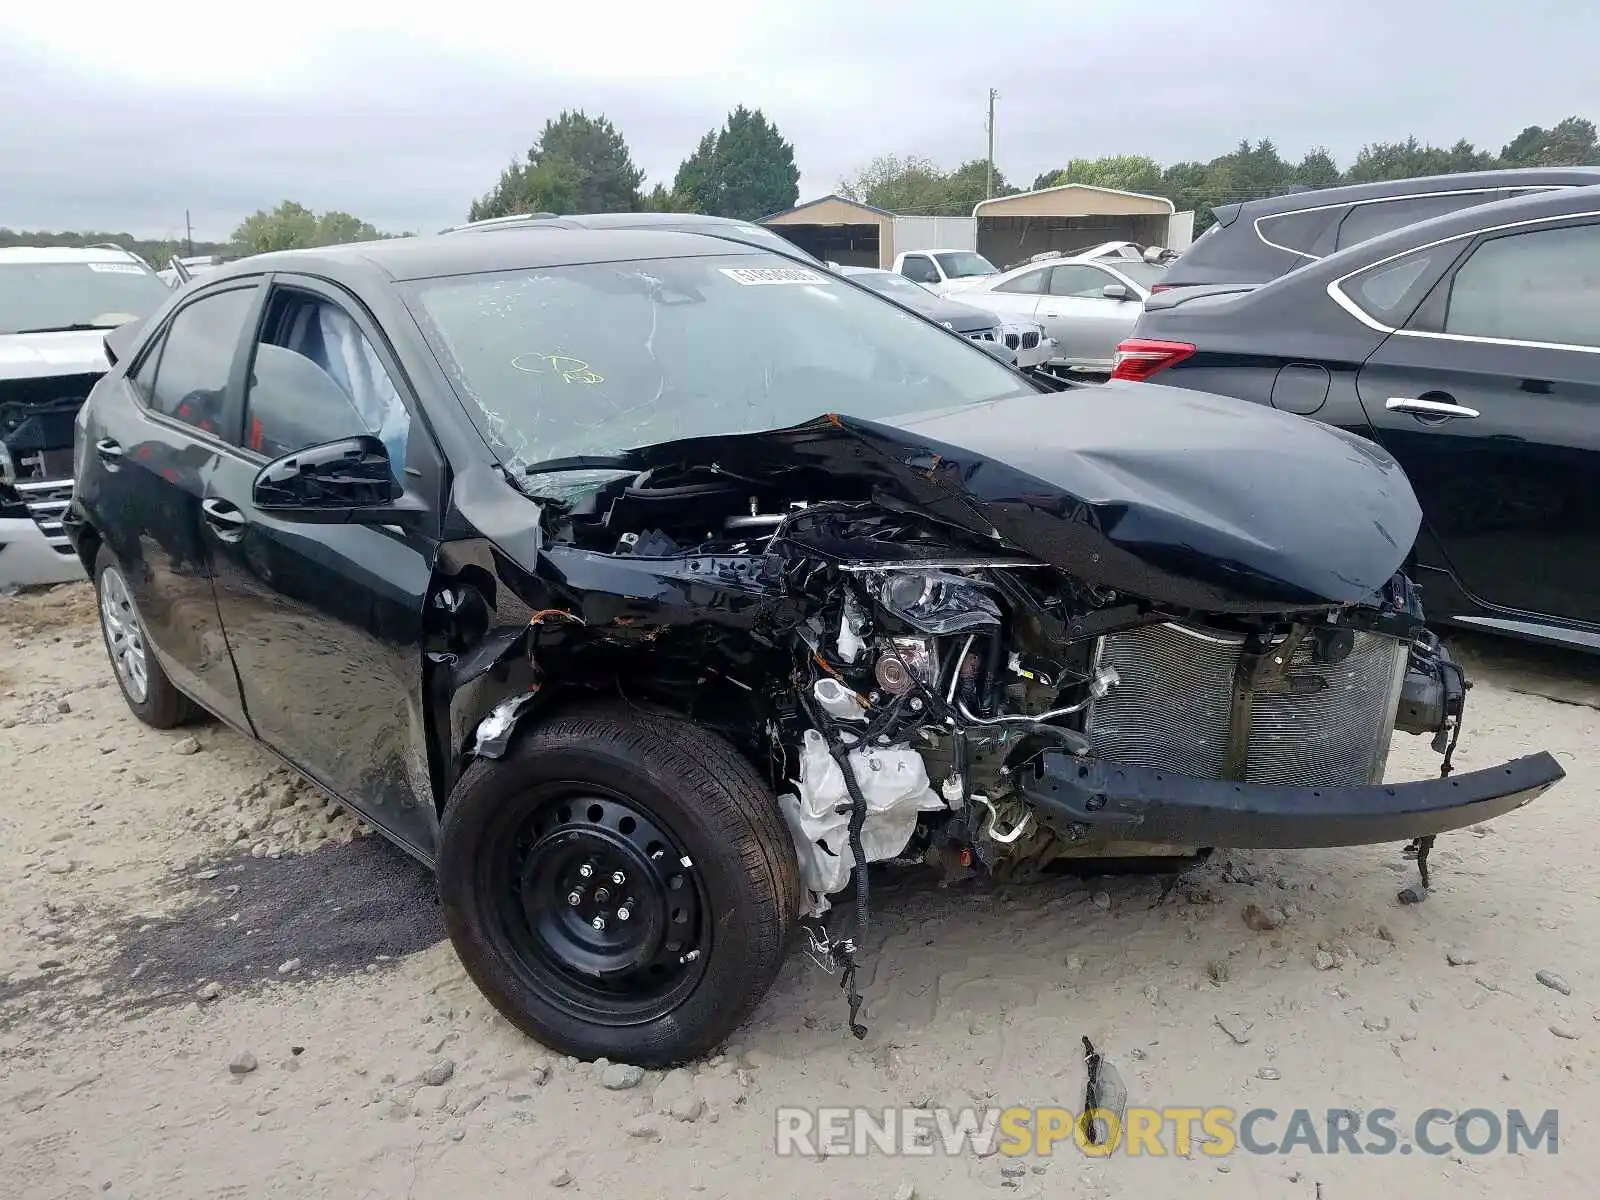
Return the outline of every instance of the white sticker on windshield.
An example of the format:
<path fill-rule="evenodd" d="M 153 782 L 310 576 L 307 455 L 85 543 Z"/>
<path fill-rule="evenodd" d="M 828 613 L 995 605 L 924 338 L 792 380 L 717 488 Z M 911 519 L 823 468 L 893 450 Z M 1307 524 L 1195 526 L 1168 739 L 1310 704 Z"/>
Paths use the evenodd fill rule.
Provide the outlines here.
<path fill-rule="evenodd" d="M 86 264 L 91 271 L 99 273 L 144 274 L 145 270 L 137 264 L 117 262 L 91 262 Z"/>
<path fill-rule="evenodd" d="M 821 275 L 808 269 L 796 267 L 774 267 L 770 268 L 720 268 L 721 273 L 742 285 L 795 284 L 817 284 L 825 282 Z"/>

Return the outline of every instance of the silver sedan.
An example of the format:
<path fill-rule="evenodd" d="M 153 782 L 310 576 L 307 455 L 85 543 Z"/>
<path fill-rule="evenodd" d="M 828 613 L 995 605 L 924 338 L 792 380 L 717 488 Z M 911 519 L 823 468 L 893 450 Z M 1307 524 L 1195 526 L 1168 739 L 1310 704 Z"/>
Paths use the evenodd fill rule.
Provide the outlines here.
<path fill-rule="evenodd" d="M 1118 343 L 1130 335 L 1153 286 L 1165 271 L 1167 266 L 1132 260 L 1110 260 L 1081 257 L 1061 257 L 1034 262 L 982 279 L 951 293 L 949 298 L 993 312 L 1005 319 L 1037 322 L 1057 344 L 1055 364 L 1073 371 L 1109 373 Z"/>

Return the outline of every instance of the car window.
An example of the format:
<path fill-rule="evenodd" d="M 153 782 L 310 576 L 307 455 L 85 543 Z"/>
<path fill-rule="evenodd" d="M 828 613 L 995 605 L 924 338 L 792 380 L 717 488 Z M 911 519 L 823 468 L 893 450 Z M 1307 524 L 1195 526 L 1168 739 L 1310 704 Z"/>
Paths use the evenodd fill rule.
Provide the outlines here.
<path fill-rule="evenodd" d="M 941 279 L 929 258 L 922 256 L 908 256 L 903 260 L 901 272 L 906 278 L 919 283 L 938 283 Z"/>
<path fill-rule="evenodd" d="M 951 279 L 978 277 L 996 274 L 998 269 L 982 255 L 969 251 L 942 252 L 935 255 L 946 276 Z"/>
<path fill-rule="evenodd" d="M 0 335 L 71 330 L 75 328 L 109 329 L 150 315 L 172 296 L 169 287 L 154 273 L 133 259 L 109 260 L 98 261 L 56 262 L 0 261 Z"/>
<path fill-rule="evenodd" d="M 1355 205 L 1338 229 L 1337 249 L 1342 249 L 1409 225 L 1497 199 L 1496 191 L 1483 191 L 1370 202 Z"/>
<path fill-rule="evenodd" d="M 998 293 L 1010 293 L 1032 295 L 1042 294 L 1049 274 L 1049 268 L 1039 268 L 1018 275 L 1005 283 L 995 285 L 993 290 Z"/>
<path fill-rule="evenodd" d="M 1436 275 L 1432 269 L 1445 255 L 1458 253 L 1459 243 L 1419 251 L 1375 266 L 1354 276 L 1341 286 L 1345 295 L 1374 320 L 1392 328 L 1404 324 L 1421 300 L 1428 284 Z"/>
<path fill-rule="evenodd" d="M 865 293 L 832 273 L 755 251 L 750 253 L 532 268 L 413 281 L 398 286 L 483 437 L 513 470 L 550 457 L 607 453 L 679 438 L 754 432 L 806 423 L 829 411 L 870 420 L 1033 393 L 1033 385 L 974 346 L 900 306 Z M 540 479 L 539 492 L 558 485 Z"/>
<path fill-rule="evenodd" d="M 159 347 L 146 358 L 135 378 L 135 386 L 148 405 L 154 410 L 209 432 L 222 433 L 224 398 L 235 354 L 254 301 L 257 289 L 253 286 L 212 293 L 184 306 L 172 317 Z"/>
<path fill-rule="evenodd" d="M 1051 269 L 1048 291 L 1050 295 L 1065 297 L 1100 297 L 1104 288 L 1115 281 L 1112 276 L 1095 268 L 1081 265 L 1061 265 Z"/>
<path fill-rule="evenodd" d="M 1333 206 L 1262 217 L 1257 223 L 1258 235 L 1271 244 L 1306 255 L 1315 255 L 1319 239 L 1349 210 L 1345 207 Z"/>
<path fill-rule="evenodd" d="M 1491 239 L 1476 248 L 1458 270 L 1452 283 L 1444 328 L 1446 333 L 1546 343 L 1600 347 L 1600 224 L 1528 232 Z"/>
<path fill-rule="evenodd" d="M 285 289 L 275 292 L 254 354 L 246 396 L 245 447 L 270 459 L 322 443 L 365 434 L 378 437 L 385 443 L 397 478 L 404 465 L 410 416 L 384 364 L 352 316 L 333 302 L 306 293 Z"/>

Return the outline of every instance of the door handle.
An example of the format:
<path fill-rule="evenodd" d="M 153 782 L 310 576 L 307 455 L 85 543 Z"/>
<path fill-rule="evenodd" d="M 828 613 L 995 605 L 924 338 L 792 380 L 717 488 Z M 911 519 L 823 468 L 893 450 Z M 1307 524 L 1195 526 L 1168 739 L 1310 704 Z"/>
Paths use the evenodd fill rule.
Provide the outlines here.
<path fill-rule="evenodd" d="M 1466 406 L 1444 401 L 1404 397 L 1389 397 L 1386 402 L 1387 411 L 1402 412 L 1421 417 L 1452 417 L 1475 418 L 1480 415 L 1479 410 Z"/>
<path fill-rule="evenodd" d="M 110 466 L 120 463 L 124 452 L 120 444 L 112 438 L 100 438 L 95 444 L 95 451 L 99 458 Z"/>
<path fill-rule="evenodd" d="M 243 513 L 235 506 L 224 500 L 209 498 L 202 502 L 202 511 L 206 520 L 221 541 L 236 542 L 242 537 L 247 522 Z"/>

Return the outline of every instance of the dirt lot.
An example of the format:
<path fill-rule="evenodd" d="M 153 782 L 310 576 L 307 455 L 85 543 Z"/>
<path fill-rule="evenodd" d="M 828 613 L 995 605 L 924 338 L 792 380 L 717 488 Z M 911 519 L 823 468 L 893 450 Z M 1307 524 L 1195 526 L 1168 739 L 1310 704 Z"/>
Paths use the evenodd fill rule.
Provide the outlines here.
<path fill-rule="evenodd" d="M 592 1066 L 557 1057 L 517 1035 L 475 994 L 446 943 L 425 873 L 219 726 L 151 732 L 127 715 L 105 664 L 86 587 L 0 601 L 0 1195 L 11 1197 L 672 1197 L 1260 1196 L 1334 1200 L 1382 1196 L 1590 1196 L 1600 1158 L 1584 1124 L 1600 1111 L 1600 889 L 1594 877 L 1600 671 L 1588 662 L 1496 646 L 1474 648 L 1476 687 L 1459 761 L 1466 769 L 1545 746 L 1571 773 L 1561 788 L 1514 817 L 1440 840 L 1432 899 L 1401 908 L 1394 893 L 1414 875 L 1397 848 L 1214 855 L 1157 908 L 1158 881 L 1145 877 L 1066 880 L 1032 888 L 943 891 L 907 881 L 879 889 L 865 972 L 867 1040 L 850 1038 L 838 986 L 796 951 L 776 989 L 723 1053 L 694 1069 L 610 1091 Z M 1067 1143 L 1049 1157 L 776 1157 L 778 1105 L 1081 1105 L 1085 1034 L 1106 1052 L 1136 1104 L 1292 1108 L 1396 1111 L 1402 1132 L 1426 1108 L 1561 1111 L 1559 1154 L 1209 1155 L 1091 1159 Z M 1402 738 L 1395 778 L 1432 771 L 1424 746 Z M 1287 917 L 1278 929 L 1252 930 L 1240 915 L 1251 902 Z M 1553 970 L 1569 995 L 1534 978 Z"/>

